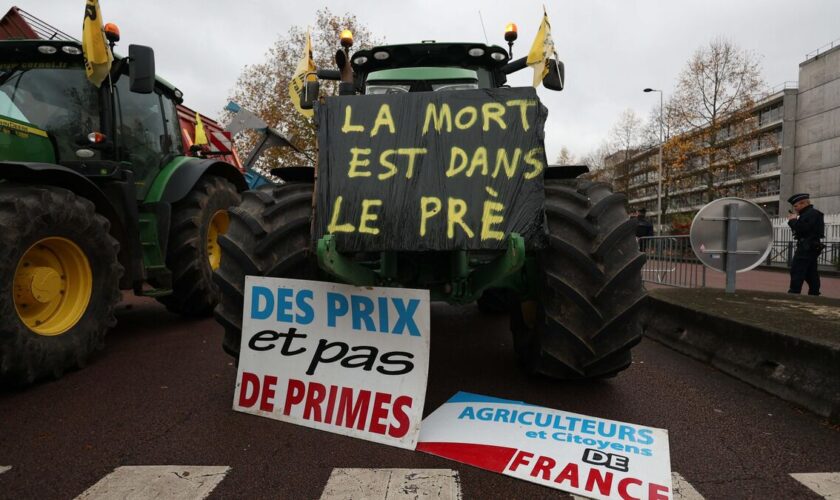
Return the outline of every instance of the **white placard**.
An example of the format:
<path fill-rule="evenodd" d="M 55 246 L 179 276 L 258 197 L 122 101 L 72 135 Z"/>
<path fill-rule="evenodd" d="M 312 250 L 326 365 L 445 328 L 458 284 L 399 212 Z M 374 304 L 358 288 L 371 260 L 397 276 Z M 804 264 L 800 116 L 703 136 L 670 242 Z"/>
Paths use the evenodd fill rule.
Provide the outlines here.
<path fill-rule="evenodd" d="M 667 430 L 614 421 L 530 405 L 522 402 L 500 399 L 463 392 L 459 392 L 424 420 L 417 450 L 422 451 L 553 488 L 592 498 L 627 498 L 661 500 L 672 498 L 669 446 Z"/>
<path fill-rule="evenodd" d="M 240 411 L 403 448 L 414 449 L 418 438 L 426 390 L 430 343 L 429 290 L 352 286 L 333 283 L 247 276 L 243 311 L 243 330 L 233 408 Z"/>

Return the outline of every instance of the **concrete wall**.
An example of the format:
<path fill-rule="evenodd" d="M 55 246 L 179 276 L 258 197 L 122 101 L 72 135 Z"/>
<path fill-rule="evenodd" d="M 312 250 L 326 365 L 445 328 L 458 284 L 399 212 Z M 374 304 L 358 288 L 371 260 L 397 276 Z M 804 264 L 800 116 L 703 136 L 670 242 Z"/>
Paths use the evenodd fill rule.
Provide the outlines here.
<path fill-rule="evenodd" d="M 797 110 L 797 89 L 784 89 L 783 106 L 783 118 L 780 161 L 780 182 L 779 213 L 783 215 L 789 207 L 786 205 L 786 201 L 794 192 L 795 150 L 795 141 Z"/>
<path fill-rule="evenodd" d="M 799 84 L 796 111 L 795 144 L 792 190 L 785 194 L 784 168 L 782 172 L 782 200 L 796 192 L 809 192 L 814 205 L 824 213 L 840 213 L 840 46 L 800 63 Z"/>

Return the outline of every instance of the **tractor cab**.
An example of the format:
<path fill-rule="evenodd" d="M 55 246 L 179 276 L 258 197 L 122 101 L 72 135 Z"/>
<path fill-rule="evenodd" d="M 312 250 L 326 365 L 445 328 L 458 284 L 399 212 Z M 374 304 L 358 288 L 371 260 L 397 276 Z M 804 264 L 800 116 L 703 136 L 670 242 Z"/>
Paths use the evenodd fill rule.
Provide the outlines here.
<path fill-rule="evenodd" d="M 431 41 L 417 44 L 380 46 L 355 52 L 350 60 L 354 75 L 354 81 L 360 90 L 370 83 L 382 81 L 389 81 L 433 82 L 439 79 L 437 89 L 454 90 L 481 88 L 495 88 L 503 85 L 506 80 L 501 70 L 509 60 L 508 53 L 502 47 L 471 43 L 439 43 Z M 443 86 L 444 83 L 465 83 L 474 85 Z M 410 91 L 436 90 L 419 84 L 417 90 Z"/>
<path fill-rule="evenodd" d="M 38 160 L 53 163 L 60 163 L 78 160 L 77 150 L 86 149 L 81 154 L 87 159 L 98 159 L 102 157 L 100 150 L 84 147 L 78 143 L 82 137 L 87 143 L 87 135 L 102 131 L 100 98 L 98 89 L 90 84 L 86 78 L 80 49 L 76 43 L 20 41 L 0 42 L 0 122 L 6 128 L 13 128 L 21 132 L 15 135 L 3 135 L 9 149 L 4 148 L 4 159 L 26 161 Z"/>
<path fill-rule="evenodd" d="M 340 36 L 342 48 L 335 55 L 335 61 L 338 69 L 321 69 L 315 73 L 319 80 L 339 80 L 338 95 L 349 95 L 358 94 L 369 95 L 411 92 L 463 90 L 499 88 L 507 86 L 507 75 L 526 68 L 527 56 L 511 61 L 512 42 L 516 37 L 509 37 L 510 32 L 505 34 L 511 48 L 507 50 L 499 46 L 474 43 L 462 43 L 426 41 L 421 43 L 379 46 L 350 53 L 353 42 L 352 34 L 346 29 Z M 563 63 L 552 59 L 547 62 L 548 71 L 543 80 L 543 87 L 558 91 L 563 89 L 565 74 Z M 301 107 L 311 110 L 320 93 L 320 83 L 316 80 L 307 83 L 301 98 Z"/>
<path fill-rule="evenodd" d="M 131 171 L 135 180 L 136 198 L 143 199 L 163 165 L 182 151 L 181 134 L 175 106 L 181 102 L 181 92 L 162 80 L 154 78 L 154 54 L 146 47 L 130 46 L 130 58 L 116 57 L 110 76 L 100 87 L 93 86 L 86 77 L 81 47 L 77 41 L 10 40 L 0 42 L 0 118 L 5 128 L 17 128 L 21 133 L 2 136 L 3 160 L 38 161 L 65 166 L 89 178 L 105 177 L 123 178 L 123 170 Z"/>

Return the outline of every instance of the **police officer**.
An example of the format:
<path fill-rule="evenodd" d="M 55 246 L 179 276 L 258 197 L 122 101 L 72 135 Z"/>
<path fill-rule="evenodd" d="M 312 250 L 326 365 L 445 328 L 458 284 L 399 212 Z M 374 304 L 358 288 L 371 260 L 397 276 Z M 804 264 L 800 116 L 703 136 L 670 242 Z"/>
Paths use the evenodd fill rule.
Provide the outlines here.
<path fill-rule="evenodd" d="M 824 247 L 820 241 L 824 236 L 824 215 L 811 205 L 808 192 L 792 195 L 788 200 L 796 213 L 790 212 L 788 223 L 792 230 L 797 243 L 790 271 L 791 279 L 788 293 L 800 294 L 804 280 L 808 283 L 809 288 L 808 295 L 820 295 L 820 282 L 817 263 L 819 255 Z"/>
<path fill-rule="evenodd" d="M 654 236 L 654 227 L 651 221 L 646 218 L 646 208 L 642 208 L 637 211 L 637 221 L 636 236 L 639 242 L 640 251 L 645 252 L 649 240 L 641 239 L 642 238 Z"/>

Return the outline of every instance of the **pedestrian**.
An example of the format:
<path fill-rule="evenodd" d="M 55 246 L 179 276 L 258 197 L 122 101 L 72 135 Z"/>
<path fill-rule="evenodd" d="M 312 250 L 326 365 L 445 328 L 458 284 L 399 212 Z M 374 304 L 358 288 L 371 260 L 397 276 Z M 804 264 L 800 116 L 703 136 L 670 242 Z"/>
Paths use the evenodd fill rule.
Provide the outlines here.
<path fill-rule="evenodd" d="M 818 272 L 818 258 L 824 247 L 821 241 L 824 236 L 824 215 L 810 204 L 809 193 L 799 193 L 790 197 L 788 201 L 793 207 L 794 211 L 789 210 L 788 223 L 792 230 L 796 241 L 796 247 L 790 271 L 791 279 L 788 293 L 800 294 L 802 289 L 803 281 L 808 283 L 809 288 L 808 295 L 820 296 L 820 280 Z"/>
<path fill-rule="evenodd" d="M 637 221 L 636 236 L 639 240 L 639 245 L 640 251 L 645 252 L 649 240 L 643 238 L 652 237 L 654 234 L 653 224 L 646 217 L 646 208 L 642 208 L 637 211 L 638 214 L 636 218 Z"/>

